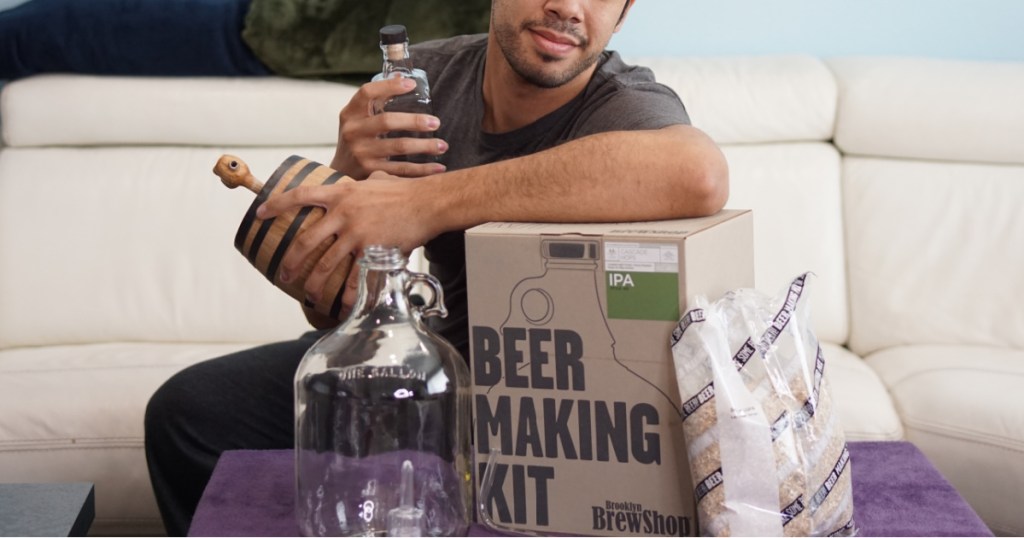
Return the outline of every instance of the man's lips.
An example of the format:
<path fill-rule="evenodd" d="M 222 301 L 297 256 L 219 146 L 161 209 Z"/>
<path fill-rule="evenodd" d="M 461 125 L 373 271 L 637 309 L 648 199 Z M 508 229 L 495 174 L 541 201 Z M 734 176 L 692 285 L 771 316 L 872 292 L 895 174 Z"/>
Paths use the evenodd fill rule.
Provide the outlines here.
<path fill-rule="evenodd" d="M 541 28 L 532 28 L 530 32 L 534 40 L 541 49 L 547 53 L 554 55 L 562 55 L 567 53 L 580 44 L 573 37 Z"/>

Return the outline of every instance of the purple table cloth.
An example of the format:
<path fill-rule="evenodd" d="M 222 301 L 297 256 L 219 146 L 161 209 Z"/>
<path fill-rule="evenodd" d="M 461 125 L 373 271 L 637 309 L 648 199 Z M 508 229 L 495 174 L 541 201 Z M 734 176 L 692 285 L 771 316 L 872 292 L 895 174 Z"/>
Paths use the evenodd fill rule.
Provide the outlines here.
<path fill-rule="evenodd" d="M 849 446 L 854 500 L 854 519 L 861 536 L 992 536 L 991 532 L 958 493 L 913 444 L 905 442 L 850 442 Z M 232 451 L 223 454 L 205 491 L 191 525 L 189 536 L 297 536 L 299 531 L 294 515 L 294 459 L 292 450 Z M 469 531 L 469 536 L 495 536 L 488 529 L 474 524 Z"/>

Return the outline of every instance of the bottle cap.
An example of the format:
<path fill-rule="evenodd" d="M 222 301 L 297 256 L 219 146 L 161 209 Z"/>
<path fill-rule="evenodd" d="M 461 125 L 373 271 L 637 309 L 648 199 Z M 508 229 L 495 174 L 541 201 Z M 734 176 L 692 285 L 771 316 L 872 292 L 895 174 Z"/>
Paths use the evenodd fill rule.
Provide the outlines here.
<path fill-rule="evenodd" d="M 400 44 L 408 41 L 407 31 L 405 25 L 389 25 L 381 28 L 379 32 L 380 38 L 381 45 Z"/>

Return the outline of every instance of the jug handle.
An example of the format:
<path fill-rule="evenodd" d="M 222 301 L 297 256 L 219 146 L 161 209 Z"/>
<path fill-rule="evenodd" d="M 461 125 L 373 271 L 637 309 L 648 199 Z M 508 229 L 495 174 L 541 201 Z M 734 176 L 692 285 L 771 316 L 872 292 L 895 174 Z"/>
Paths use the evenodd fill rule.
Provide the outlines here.
<path fill-rule="evenodd" d="M 444 297 L 443 290 L 439 281 L 431 275 L 409 271 L 409 278 L 405 287 L 406 295 L 411 297 L 412 287 L 417 284 L 421 284 L 429 288 L 432 293 L 430 297 L 423 306 L 413 307 L 422 317 L 446 317 L 448 312 L 444 304 Z"/>

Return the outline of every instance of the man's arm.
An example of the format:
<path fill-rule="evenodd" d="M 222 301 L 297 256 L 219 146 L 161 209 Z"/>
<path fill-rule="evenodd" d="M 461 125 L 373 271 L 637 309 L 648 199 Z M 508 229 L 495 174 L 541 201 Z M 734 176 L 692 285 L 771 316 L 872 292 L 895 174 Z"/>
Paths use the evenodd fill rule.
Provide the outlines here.
<path fill-rule="evenodd" d="M 607 132 L 584 137 L 532 155 L 416 179 L 403 179 L 376 171 L 367 182 L 343 182 L 315 188 L 302 187 L 274 196 L 258 211 L 259 218 L 269 218 L 290 208 L 312 204 L 326 209 L 324 217 L 294 240 L 281 264 L 283 281 L 296 274 L 307 254 L 332 234 L 336 239 L 305 281 L 310 300 L 318 301 L 327 277 L 345 257 L 372 244 L 396 245 L 408 252 L 446 231 L 461 230 L 489 221 L 581 222 L 654 220 L 702 216 L 718 212 L 728 198 L 728 172 L 724 157 L 716 145 L 697 128 L 679 125 L 651 131 Z M 347 306 L 355 298 L 347 291 L 343 301 Z"/>
<path fill-rule="evenodd" d="M 433 219 L 442 231 L 459 230 L 490 221 L 562 222 L 606 222 L 668 219 L 711 215 L 721 209 L 728 198 L 728 171 L 725 159 L 718 147 L 702 132 L 690 126 L 676 125 L 656 130 L 600 133 L 572 141 L 539 153 L 420 179 L 422 203 L 432 208 Z"/>

